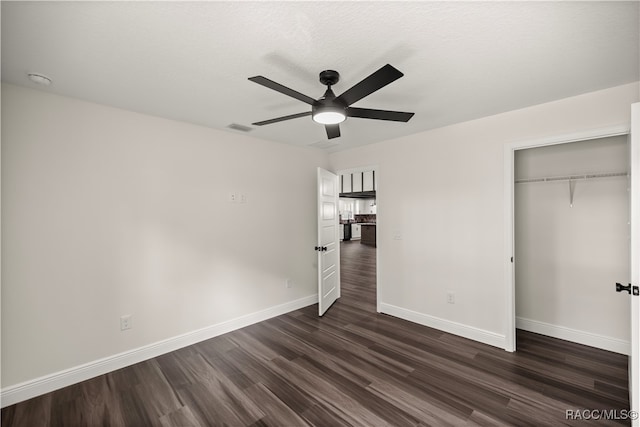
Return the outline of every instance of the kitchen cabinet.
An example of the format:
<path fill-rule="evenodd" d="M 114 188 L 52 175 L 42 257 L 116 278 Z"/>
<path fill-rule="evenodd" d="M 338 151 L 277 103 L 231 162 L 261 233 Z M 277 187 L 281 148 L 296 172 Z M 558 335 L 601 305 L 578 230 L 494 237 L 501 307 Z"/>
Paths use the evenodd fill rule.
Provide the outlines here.
<path fill-rule="evenodd" d="M 374 191 L 374 171 L 366 171 L 361 175 L 363 175 L 362 180 L 363 178 L 362 185 L 362 191 Z"/>
<path fill-rule="evenodd" d="M 363 190 L 363 178 L 362 173 L 353 173 L 352 176 L 352 192 L 362 192 Z"/>
<path fill-rule="evenodd" d="M 369 245 L 376 247 L 376 224 L 362 224 L 361 227 L 361 244 Z"/>
<path fill-rule="evenodd" d="M 352 235 L 352 239 L 356 240 L 361 238 L 361 225 L 359 224 L 354 224 L 356 223 L 352 224 L 351 225 Z"/>
<path fill-rule="evenodd" d="M 376 189 L 376 175 L 374 170 L 368 170 L 370 171 L 365 171 L 341 174 L 340 177 L 340 193 L 353 193 L 374 192 Z M 372 196 L 376 196 L 373 193 Z"/>
<path fill-rule="evenodd" d="M 352 191 L 352 174 L 343 174 L 341 175 L 342 189 L 342 193 L 351 193 Z"/>

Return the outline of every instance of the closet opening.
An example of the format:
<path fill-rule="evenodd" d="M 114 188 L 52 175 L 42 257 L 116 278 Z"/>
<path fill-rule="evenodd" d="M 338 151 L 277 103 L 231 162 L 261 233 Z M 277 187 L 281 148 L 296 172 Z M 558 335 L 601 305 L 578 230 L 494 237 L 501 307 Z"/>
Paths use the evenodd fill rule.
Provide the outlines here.
<path fill-rule="evenodd" d="M 521 331 L 527 331 L 622 354 L 628 354 L 630 334 L 630 312 L 629 301 L 614 292 L 615 281 L 628 281 L 630 268 L 629 223 L 629 151 L 627 134 L 518 150 L 514 159 L 514 233 L 515 305 L 516 328 Z"/>

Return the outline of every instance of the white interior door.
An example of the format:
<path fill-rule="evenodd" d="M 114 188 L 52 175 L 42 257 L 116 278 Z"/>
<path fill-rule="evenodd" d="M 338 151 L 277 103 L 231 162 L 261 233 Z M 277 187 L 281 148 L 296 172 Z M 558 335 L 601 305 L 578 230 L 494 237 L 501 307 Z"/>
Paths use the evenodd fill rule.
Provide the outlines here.
<path fill-rule="evenodd" d="M 318 283 L 319 315 L 322 316 L 327 310 L 340 296 L 340 267 L 338 227 L 339 223 L 338 214 L 338 175 L 318 167 L 317 182 L 318 216 L 317 224 L 318 234 L 316 250 L 318 254 Z"/>
<path fill-rule="evenodd" d="M 631 285 L 640 286 L 640 102 L 632 105 L 631 115 L 630 156 L 630 210 L 631 231 L 630 236 L 631 276 Z M 631 329 L 629 363 L 629 380 L 630 410 L 640 412 L 640 296 L 632 295 L 630 299 L 631 309 Z M 637 418 L 632 425 L 639 427 L 640 423 Z"/>

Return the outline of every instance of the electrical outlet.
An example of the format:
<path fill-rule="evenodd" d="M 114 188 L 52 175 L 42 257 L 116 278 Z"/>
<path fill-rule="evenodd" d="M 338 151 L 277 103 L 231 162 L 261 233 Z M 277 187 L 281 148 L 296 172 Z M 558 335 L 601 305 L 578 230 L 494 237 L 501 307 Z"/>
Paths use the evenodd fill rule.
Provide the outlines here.
<path fill-rule="evenodd" d="M 120 317 L 120 323 L 121 331 L 127 330 L 132 328 L 132 315 L 124 315 Z"/>
<path fill-rule="evenodd" d="M 238 193 L 232 192 L 230 192 L 228 198 L 229 202 L 234 203 L 238 203 Z"/>
<path fill-rule="evenodd" d="M 455 294 L 452 292 L 447 292 L 447 303 L 451 304 L 455 304 Z"/>
<path fill-rule="evenodd" d="M 293 280 L 291 279 L 287 279 L 285 285 L 286 288 L 292 288 L 294 284 Z"/>
<path fill-rule="evenodd" d="M 247 203 L 247 195 L 244 193 L 240 193 L 238 199 L 239 197 L 239 203 Z"/>

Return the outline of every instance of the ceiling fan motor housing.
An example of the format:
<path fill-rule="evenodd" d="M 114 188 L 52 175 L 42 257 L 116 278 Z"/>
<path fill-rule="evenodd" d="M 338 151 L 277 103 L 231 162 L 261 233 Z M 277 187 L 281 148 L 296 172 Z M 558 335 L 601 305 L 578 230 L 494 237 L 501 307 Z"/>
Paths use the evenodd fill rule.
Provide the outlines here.
<path fill-rule="evenodd" d="M 315 101 L 312 106 L 312 116 L 315 122 L 326 124 L 333 124 L 343 122 L 346 118 L 346 105 L 339 101 L 329 86 L 326 91 L 323 97 Z M 329 119 L 326 117 L 332 117 Z"/>
<path fill-rule="evenodd" d="M 332 108 L 336 109 L 338 111 L 343 111 L 346 109 L 346 105 L 337 100 L 335 95 L 331 89 L 332 88 L 328 88 L 323 97 L 315 101 L 312 106 L 312 111 L 314 112 L 319 109 L 326 110 Z"/>
<path fill-rule="evenodd" d="M 339 72 L 332 70 L 325 70 L 319 74 L 321 84 L 327 85 L 327 89 L 322 97 L 314 102 L 312 105 L 312 116 L 315 121 L 321 123 L 338 123 L 342 121 L 346 118 L 346 105 L 338 100 L 330 87 L 339 81 Z M 326 122 L 326 117 L 331 117 L 330 122 Z M 324 118 L 320 118 L 319 114 L 323 114 Z"/>

